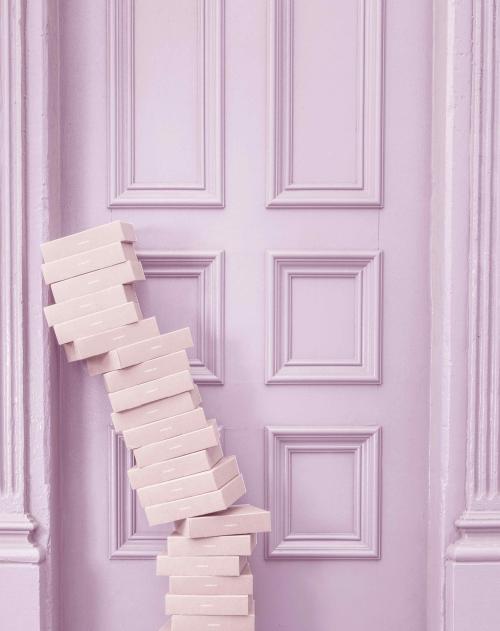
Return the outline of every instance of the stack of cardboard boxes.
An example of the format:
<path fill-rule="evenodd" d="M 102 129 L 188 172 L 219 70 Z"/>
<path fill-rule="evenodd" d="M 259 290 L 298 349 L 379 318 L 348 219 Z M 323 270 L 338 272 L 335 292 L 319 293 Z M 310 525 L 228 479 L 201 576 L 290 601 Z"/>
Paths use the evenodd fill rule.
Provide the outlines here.
<path fill-rule="evenodd" d="M 168 539 L 168 551 L 157 557 L 157 575 L 170 576 L 170 591 L 166 596 L 166 613 L 172 616 L 161 631 L 254 631 L 253 576 L 247 561 L 256 545 L 256 533 L 270 530 L 269 512 L 250 505 L 232 505 L 247 492 L 235 456 L 223 456 L 216 421 L 206 418 L 198 390 L 191 377 L 186 349 L 193 345 L 189 328 L 160 335 L 155 317 L 143 319 L 133 283 L 144 279 L 144 272 L 134 250 L 135 234 L 132 225 L 117 221 L 43 244 L 43 277 L 51 288 L 55 303 L 45 308 L 45 315 L 69 361 L 86 360 L 90 375 L 102 374 L 113 412 L 111 416 L 116 431 L 121 432 L 127 447 L 133 450 L 136 465 L 128 473 L 131 486 L 135 489 L 151 526 L 175 521 L 175 531 Z"/>

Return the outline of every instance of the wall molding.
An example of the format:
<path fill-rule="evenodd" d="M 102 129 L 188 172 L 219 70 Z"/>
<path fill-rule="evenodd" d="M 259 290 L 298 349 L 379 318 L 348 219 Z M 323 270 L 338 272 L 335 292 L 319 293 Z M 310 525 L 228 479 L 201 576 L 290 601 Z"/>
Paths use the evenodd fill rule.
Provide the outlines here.
<path fill-rule="evenodd" d="M 128 469 L 134 466 L 134 459 L 132 450 L 127 450 L 122 434 L 116 432 L 111 424 L 108 429 L 109 469 L 109 560 L 154 560 L 158 554 L 164 550 L 167 533 L 163 532 L 152 532 L 151 527 L 141 532 L 137 520 L 137 510 L 138 504 L 136 492 L 130 487 L 127 473 Z M 221 445 L 224 449 L 224 427 L 218 424 Z"/>
<path fill-rule="evenodd" d="M 27 472 L 25 461 L 28 450 L 27 409 L 28 393 L 25 387 L 25 279 L 26 241 L 25 199 L 26 177 L 25 125 L 25 81 L 26 49 L 24 36 L 25 24 L 24 2 L 0 0 L 0 91 L 4 98 L 0 114 L 0 248 L 2 279 L 0 286 L 0 321 L 2 332 L 0 342 L 2 359 L 0 438 L 0 562 L 21 563 L 37 563 L 43 559 L 43 552 L 30 538 L 37 525 L 27 511 Z"/>
<path fill-rule="evenodd" d="M 356 384 L 381 383 L 381 337 L 382 253 L 378 251 L 272 251 L 267 253 L 267 305 L 266 384 Z M 340 278 L 353 277 L 358 287 L 357 305 L 359 326 L 358 331 L 357 357 L 352 360 L 336 358 L 320 362 L 314 360 L 290 361 L 289 343 L 292 324 L 290 280 L 300 276 L 314 278 L 336 277 Z"/>
<path fill-rule="evenodd" d="M 127 470 L 134 466 L 133 452 L 127 450 L 122 435 L 116 432 L 113 427 L 109 426 L 109 512 L 109 559 L 114 560 L 148 560 L 155 559 L 157 554 L 164 550 L 166 537 L 165 533 L 142 532 L 138 531 L 137 516 L 137 500 L 135 491 L 131 488 L 128 481 Z"/>
<path fill-rule="evenodd" d="M 199 356 L 191 362 L 191 371 L 196 383 L 203 384 L 220 385 L 224 384 L 224 362 L 225 328 L 224 306 L 225 302 L 225 260 L 224 251 L 149 251 L 145 250 L 137 253 L 143 265 L 146 277 L 153 277 L 184 278 L 195 277 L 199 279 L 200 294 L 199 299 L 199 306 L 201 317 L 199 332 Z"/>
<path fill-rule="evenodd" d="M 498 42 L 500 38 L 500 9 L 497 3 L 474 0 L 471 96 L 470 175 L 470 227 L 468 305 L 468 402 L 466 480 L 466 510 L 456 523 L 461 539 L 448 548 L 448 558 L 463 562 L 500 561 L 500 410 L 498 404 L 498 384 L 500 380 L 500 286 L 498 274 L 500 259 L 500 226 L 498 221 L 499 205 L 498 199 L 500 172 L 498 161 L 500 146 L 498 131 L 500 114 L 497 96 L 499 64 L 498 57 Z"/>
<path fill-rule="evenodd" d="M 265 537 L 265 556 L 269 559 L 380 559 L 381 469 L 381 428 L 377 426 L 365 426 L 343 427 L 337 426 L 319 427 L 299 426 L 269 427 L 265 427 L 266 464 L 265 476 L 266 492 L 266 506 L 273 516 L 273 530 Z M 341 453 L 352 452 L 356 463 L 353 485 L 355 496 L 355 527 L 352 533 L 291 533 L 291 499 L 290 495 L 292 468 L 291 454 L 300 452 L 309 454 L 320 453 Z"/>
<path fill-rule="evenodd" d="M 359 57 L 361 65 L 360 76 L 364 78 L 361 83 L 359 134 L 359 148 L 361 159 L 357 182 L 352 184 L 334 183 L 316 186 L 291 182 L 291 158 L 293 150 L 293 114 L 292 110 L 293 58 L 294 39 L 293 34 L 293 0 L 271 0 L 269 22 L 268 133 L 268 175 L 267 208 L 300 207 L 304 208 L 365 207 L 381 207 L 383 203 L 383 151 L 384 17 L 384 0 L 357 0 L 362 16 L 360 27 Z"/>
<path fill-rule="evenodd" d="M 133 207 L 138 208 L 158 207 L 165 208 L 175 207 L 214 208 L 224 208 L 224 0 L 198 0 L 200 27 L 203 33 L 204 47 L 201 62 L 203 66 L 203 84 L 200 89 L 203 95 L 203 140 L 201 148 L 203 178 L 199 184 L 189 185 L 181 182 L 172 184 L 167 183 L 143 184 L 134 181 L 134 163 L 135 157 L 133 119 L 134 101 L 134 67 L 133 56 L 135 0 L 108 0 L 108 121 L 109 145 L 108 152 L 109 208 Z"/>

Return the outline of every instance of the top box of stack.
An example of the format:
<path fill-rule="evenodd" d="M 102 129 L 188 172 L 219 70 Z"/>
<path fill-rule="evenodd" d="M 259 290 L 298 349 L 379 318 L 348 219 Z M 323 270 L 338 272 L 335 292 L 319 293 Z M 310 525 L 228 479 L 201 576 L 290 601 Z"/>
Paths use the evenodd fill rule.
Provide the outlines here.
<path fill-rule="evenodd" d="M 138 262 L 133 244 L 127 243 L 116 242 L 107 245 L 50 262 L 42 264 L 42 271 L 46 284 L 52 284 L 56 283 L 115 265 L 129 261 L 134 262 Z"/>
<path fill-rule="evenodd" d="M 42 255 L 43 259 L 46 263 L 101 247 L 116 242 L 125 242 L 132 243 L 136 241 L 136 235 L 132 225 L 121 221 L 115 221 L 61 238 L 44 243 L 41 247 Z"/>

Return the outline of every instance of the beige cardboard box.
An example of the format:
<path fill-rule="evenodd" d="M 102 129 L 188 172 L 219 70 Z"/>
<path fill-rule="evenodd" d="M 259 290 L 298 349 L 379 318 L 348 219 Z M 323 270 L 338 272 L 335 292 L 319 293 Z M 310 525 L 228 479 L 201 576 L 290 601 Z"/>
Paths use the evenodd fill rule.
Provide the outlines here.
<path fill-rule="evenodd" d="M 42 255 L 45 262 L 53 261 L 79 253 L 94 249 L 115 242 L 136 242 L 136 237 L 134 229 L 131 224 L 119 221 L 115 221 L 99 226 L 95 227 L 61 238 L 44 243 L 41 247 Z"/>
<path fill-rule="evenodd" d="M 245 484 L 241 475 L 239 475 L 230 481 L 219 490 L 175 501 L 145 507 L 146 518 L 151 526 L 175 521 L 184 517 L 191 517 L 199 515 L 204 515 L 225 509 L 243 496 L 246 492 Z"/>
<path fill-rule="evenodd" d="M 89 336 L 77 339 L 69 343 L 64 345 L 67 359 L 69 362 L 85 359 L 94 355 L 105 352 L 122 344 L 126 344 L 133 340 L 143 339 L 158 329 L 155 317 L 111 329 Z"/>
<path fill-rule="evenodd" d="M 269 511 L 247 504 L 243 504 L 231 507 L 216 514 L 190 518 L 176 522 L 175 527 L 177 532 L 182 535 L 190 538 L 209 537 L 230 534 L 240 534 L 262 532 L 269 532 L 271 529 L 271 517 Z"/>
<path fill-rule="evenodd" d="M 101 374 L 132 366 L 162 356 L 169 355 L 178 351 L 193 347 L 193 343 L 189 327 L 157 336 L 150 339 L 118 349 L 107 354 L 94 358 L 88 362 L 88 370 L 91 375 Z"/>
<path fill-rule="evenodd" d="M 189 371 L 183 371 L 128 388 L 108 394 L 113 411 L 118 412 L 138 407 L 164 398 L 173 396 L 194 389 L 194 383 Z"/>
<path fill-rule="evenodd" d="M 157 443 L 152 443 L 139 448 L 134 451 L 135 460 L 138 467 L 144 467 L 155 463 L 164 461 L 208 448 L 219 444 L 219 433 L 215 422 L 212 418 L 208 423 L 207 427 L 184 434 L 173 437 Z"/>
<path fill-rule="evenodd" d="M 254 533 L 249 534 L 218 536 L 219 537 L 206 537 L 195 539 L 184 537 L 175 532 L 168 537 L 168 554 L 171 556 L 184 556 L 231 555 L 250 556 L 255 548 L 257 541 L 257 535 Z"/>
<path fill-rule="evenodd" d="M 46 284 L 51 284 L 98 270 L 102 269 L 128 261 L 138 262 L 133 244 L 129 243 L 124 243 L 116 242 L 98 248 L 81 253 L 76 254 L 54 261 L 42 264 L 42 272 Z"/>
<path fill-rule="evenodd" d="M 213 468 L 207 471 L 195 474 L 171 481 L 145 487 L 138 490 L 138 495 L 140 503 L 144 507 L 185 498 L 211 492 L 221 488 L 240 473 L 235 456 L 228 456 L 219 461 Z M 176 556 L 184 556 L 180 554 Z"/>
<path fill-rule="evenodd" d="M 249 616 L 223 616 L 191 615 L 192 616 L 176 615 L 172 616 L 170 621 L 171 627 L 169 631 L 255 631 L 255 614 L 254 603 L 252 603 L 251 612 Z"/>
<path fill-rule="evenodd" d="M 96 292 L 120 284 L 128 284 L 145 279 L 143 268 L 140 262 L 128 261 L 103 269 L 97 270 L 93 272 L 58 282 L 51 285 L 51 289 L 55 303 L 66 301 Z"/>
<path fill-rule="evenodd" d="M 134 449 L 149 444 L 154 443 L 197 430 L 207 426 L 207 421 L 203 408 L 199 407 L 191 411 L 178 415 L 124 431 L 123 436 L 125 444 L 128 449 Z"/>
<path fill-rule="evenodd" d="M 238 556 L 182 557 L 170 557 L 165 553 L 157 554 L 156 571 L 157 576 L 239 576 L 247 563 L 247 558 Z"/>
<path fill-rule="evenodd" d="M 136 365 L 106 373 L 103 376 L 105 387 L 108 393 L 112 393 L 121 390 L 139 385 L 166 376 L 183 371 L 189 370 L 190 366 L 188 356 L 184 349 L 175 353 L 159 357 Z"/>
<path fill-rule="evenodd" d="M 129 302 L 137 302 L 137 295 L 132 285 L 115 285 L 106 289 L 70 300 L 54 304 L 44 307 L 44 312 L 48 326 L 53 326 L 70 321 Z"/>
<path fill-rule="evenodd" d="M 196 385 L 193 389 L 189 391 L 135 408 L 121 412 L 113 412 L 111 416 L 114 427 L 118 431 L 122 431 L 144 425 L 148 423 L 178 415 L 193 410 L 201 404 L 201 396 Z"/>
<path fill-rule="evenodd" d="M 191 576 L 169 576 L 169 590 L 171 594 L 202 595 L 225 595 L 240 594 L 253 595 L 253 576 L 249 564 L 247 564 L 239 576 L 223 577 L 219 576 L 215 577 Z"/>
<path fill-rule="evenodd" d="M 252 598 L 247 595 L 179 595 L 168 593 L 165 598 L 165 613 L 169 615 L 179 614 L 180 615 L 207 615 L 212 616 L 216 615 L 227 616 L 247 616 L 250 612 Z"/>
<path fill-rule="evenodd" d="M 135 467 L 129 469 L 128 474 L 130 484 L 133 489 L 138 489 L 143 487 L 160 483 L 179 478 L 210 469 L 213 465 L 221 459 L 223 455 L 219 444 L 214 447 L 189 454 L 166 461 L 157 463 L 143 468 Z"/>
<path fill-rule="evenodd" d="M 138 302 L 129 302 L 105 310 L 61 323 L 54 326 L 54 332 L 59 344 L 69 343 L 77 339 L 95 334 L 139 321 L 143 317 Z"/>

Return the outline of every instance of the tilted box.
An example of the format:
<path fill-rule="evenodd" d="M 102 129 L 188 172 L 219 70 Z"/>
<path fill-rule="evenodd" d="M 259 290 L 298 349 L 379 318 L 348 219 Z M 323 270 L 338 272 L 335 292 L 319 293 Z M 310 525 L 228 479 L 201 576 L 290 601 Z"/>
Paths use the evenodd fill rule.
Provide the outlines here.
<path fill-rule="evenodd" d="M 180 478 L 209 469 L 223 457 L 222 450 L 219 444 L 214 447 L 175 458 L 171 460 L 160 462 L 143 468 L 135 467 L 128 470 L 128 475 L 130 484 L 133 489 L 138 489 L 142 487 Z"/>
<path fill-rule="evenodd" d="M 64 345 L 67 360 L 71 362 L 81 360 L 99 354 L 128 343 L 132 341 L 145 338 L 158 330 L 156 319 L 154 317 L 111 329 L 92 335 L 77 339 Z"/>
<path fill-rule="evenodd" d="M 61 259 L 79 253 L 94 249 L 115 242 L 136 242 L 136 236 L 134 228 L 131 224 L 120 221 L 114 221 L 57 239 L 45 243 L 41 245 L 42 256 L 45 263 Z"/>
<path fill-rule="evenodd" d="M 138 302 L 127 302 L 127 303 L 112 307 L 99 312 L 77 318 L 54 326 L 54 332 L 59 344 L 68 343 L 80 338 L 89 336 L 139 321 L 143 317 Z"/>
<path fill-rule="evenodd" d="M 166 376 L 183 371 L 189 370 L 190 366 L 189 360 L 185 349 L 180 351 L 143 362 L 139 364 L 125 368 L 112 371 L 103 375 L 106 391 L 110 393 L 139 385 Z"/>
<path fill-rule="evenodd" d="M 189 327 L 178 330 L 153 337 L 140 343 L 131 344 L 101 356 L 93 358 L 87 362 L 89 374 L 93 375 L 106 373 L 112 371 L 129 367 L 162 356 L 171 354 L 181 350 L 184 350 L 193 346 L 193 342 Z"/>
<path fill-rule="evenodd" d="M 53 326 L 86 316 L 113 307 L 129 302 L 137 302 L 137 296 L 133 286 L 120 284 L 83 296 L 62 302 L 52 304 L 43 308 L 48 326 Z"/>
<path fill-rule="evenodd" d="M 211 492 L 221 488 L 240 473 L 235 456 L 228 456 L 219 461 L 212 469 L 175 480 L 141 488 L 138 491 L 138 496 L 141 506 L 144 507 L 165 502 L 169 502 Z"/>
<path fill-rule="evenodd" d="M 176 522 L 175 527 L 176 531 L 184 536 L 192 538 L 216 536 L 230 534 L 238 534 L 262 532 L 269 532 L 271 529 L 271 517 L 269 511 L 247 504 L 233 506 L 225 510 L 220 511 L 216 514 L 190 518 Z"/>
<path fill-rule="evenodd" d="M 159 504 L 152 505 L 145 508 L 146 517 L 148 522 L 151 526 L 175 521 L 184 517 L 191 517 L 199 515 L 204 515 L 225 509 L 243 496 L 246 492 L 245 484 L 241 475 L 238 475 L 220 489 L 212 492 L 194 496 L 180 500 Z"/>
<path fill-rule="evenodd" d="M 138 262 L 137 256 L 133 245 L 129 243 L 116 242 L 101 247 L 42 264 L 42 272 L 46 284 L 51 284 L 116 265 L 127 261 Z"/>
<path fill-rule="evenodd" d="M 208 448 L 219 444 L 219 432 L 214 420 L 210 419 L 208 423 L 207 427 L 184 434 L 173 437 L 156 443 L 149 444 L 134 450 L 134 455 L 136 463 L 138 467 L 144 467 L 159 462 L 164 461 Z"/>
<path fill-rule="evenodd" d="M 143 405 L 142 406 L 121 412 L 113 412 L 111 416 L 114 427 L 118 431 L 122 431 L 144 425 L 148 423 L 178 415 L 193 410 L 199 406 L 201 402 L 201 396 L 196 384 L 192 390 Z"/>
<path fill-rule="evenodd" d="M 140 262 L 128 261 L 110 267 L 58 282 L 51 285 L 51 290 L 55 302 L 61 302 L 66 301 L 96 292 L 120 284 L 128 284 L 145 279 L 144 271 Z"/>

